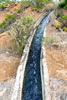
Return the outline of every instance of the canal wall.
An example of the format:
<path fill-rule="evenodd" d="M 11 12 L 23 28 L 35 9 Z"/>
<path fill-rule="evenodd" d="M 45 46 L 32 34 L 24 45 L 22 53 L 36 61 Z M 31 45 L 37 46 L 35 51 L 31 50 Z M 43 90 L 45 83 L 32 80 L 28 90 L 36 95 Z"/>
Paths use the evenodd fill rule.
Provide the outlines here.
<path fill-rule="evenodd" d="M 24 75 L 27 62 L 30 49 L 32 42 L 34 36 L 38 25 L 39 25 L 42 20 L 48 13 L 46 12 L 47 13 L 42 13 L 37 20 L 33 27 L 33 29 L 30 34 L 30 37 L 29 37 L 26 45 L 25 46 L 22 57 L 21 58 L 20 64 L 19 64 L 16 76 L 16 81 L 14 87 L 14 89 L 12 95 L 11 100 L 21 100 L 22 96 L 22 92 L 24 77 Z"/>
<path fill-rule="evenodd" d="M 49 79 L 48 68 L 46 58 L 46 51 L 45 46 L 42 40 L 41 51 L 40 62 L 40 66 L 41 76 L 42 90 L 42 94 L 43 100 L 52 100 L 51 97 L 50 84 Z M 46 25 L 49 24 L 50 20 L 51 17 L 54 11 L 52 11 L 49 15 L 49 17 Z M 45 26 L 43 37 L 44 39 L 46 36 L 46 28 Z"/>

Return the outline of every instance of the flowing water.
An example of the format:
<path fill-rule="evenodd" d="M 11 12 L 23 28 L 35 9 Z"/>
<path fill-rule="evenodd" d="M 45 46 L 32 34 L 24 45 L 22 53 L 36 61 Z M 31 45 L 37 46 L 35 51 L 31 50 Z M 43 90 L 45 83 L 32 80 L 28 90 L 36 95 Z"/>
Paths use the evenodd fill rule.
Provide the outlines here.
<path fill-rule="evenodd" d="M 50 15 L 50 14 L 44 18 L 41 23 L 38 29 L 37 30 L 33 40 L 30 52 L 27 64 L 25 73 L 24 84 L 22 92 L 22 100 L 42 100 L 42 93 L 41 84 L 40 69 L 40 56 L 41 46 L 42 38 L 44 31 L 44 29 L 49 19 Z"/>

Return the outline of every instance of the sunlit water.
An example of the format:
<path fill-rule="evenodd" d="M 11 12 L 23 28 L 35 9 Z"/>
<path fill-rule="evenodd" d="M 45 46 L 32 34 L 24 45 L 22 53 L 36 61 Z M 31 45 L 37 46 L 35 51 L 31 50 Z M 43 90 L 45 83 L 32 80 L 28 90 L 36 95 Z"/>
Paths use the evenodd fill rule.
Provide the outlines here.
<path fill-rule="evenodd" d="M 25 73 L 24 84 L 22 93 L 23 97 L 22 95 L 22 100 L 42 100 L 42 93 L 41 86 L 40 71 L 40 56 L 41 46 L 42 38 L 44 31 L 45 26 L 49 18 L 49 14 L 48 16 L 44 18 L 40 25 L 40 26 L 37 30 L 33 40 L 30 52 L 27 64 Z"/>

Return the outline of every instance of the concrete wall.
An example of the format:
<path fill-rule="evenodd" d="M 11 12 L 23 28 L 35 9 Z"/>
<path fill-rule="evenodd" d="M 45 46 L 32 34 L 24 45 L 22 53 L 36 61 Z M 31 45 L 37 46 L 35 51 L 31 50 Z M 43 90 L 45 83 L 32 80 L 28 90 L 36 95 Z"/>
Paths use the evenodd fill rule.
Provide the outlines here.
<path fill-rule="evenodd" d="M 50 84 L 49 80 L 48 67 L 46 59 L 46 51 L 44 43 L 42 41 L 41 52 L 40 65 L 41 76 L 42 90 L 42 94 L 43 100 L 52 100 L 51 97 Z M 47 23 L 48 24 L 50 20 L 50 18 L 52 15 L 54 11 L 52 11 L 49 15 L 49 17 Z M 43 37 L 44 39 L 46 36 L 46 28 L 45 26 Z"/>
<path fill-rule="evenodd" d="M 13 93 L 11 99 L 12 100 L 21 100 L 22 94 L 23 85 L 24 77 L 25 70 L 26 66 L 29 53 L 31 44 L 32 44 L 32 41 L 36 31 L 37 26 L 39 25 L 42 20 L 47 14 L 48 13 L 42 13 L 39 17 L 35 24 L 34 25 L 32 32 L 31 31 L 30 36 L 28 40 L 24 50 L 23 53 L 20 63 L 18 67 L 16 78 L 16 81 L 14 87 Z"/>

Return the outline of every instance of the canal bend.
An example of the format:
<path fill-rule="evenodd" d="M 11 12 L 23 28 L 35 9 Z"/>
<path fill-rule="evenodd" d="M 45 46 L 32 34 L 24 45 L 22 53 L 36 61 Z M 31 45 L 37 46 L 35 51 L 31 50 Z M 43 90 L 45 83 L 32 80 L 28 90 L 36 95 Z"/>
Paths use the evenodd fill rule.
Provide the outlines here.
<path fill-rule="evenodd" d="M 42 100 L 42 91 L 41 86 L 42 88 L 41 84 L 41 80 L 40 69 L 40 57 L 41 47 L 42 39 L 45 27 L 49 19 L 50 14 L 44 18 L 40 24 L 37 30 L 36 31 L 33 41 L 31 47 L 28 60 L 25 71 L 24 83 L 22 91 L 22 100 Z"/>

